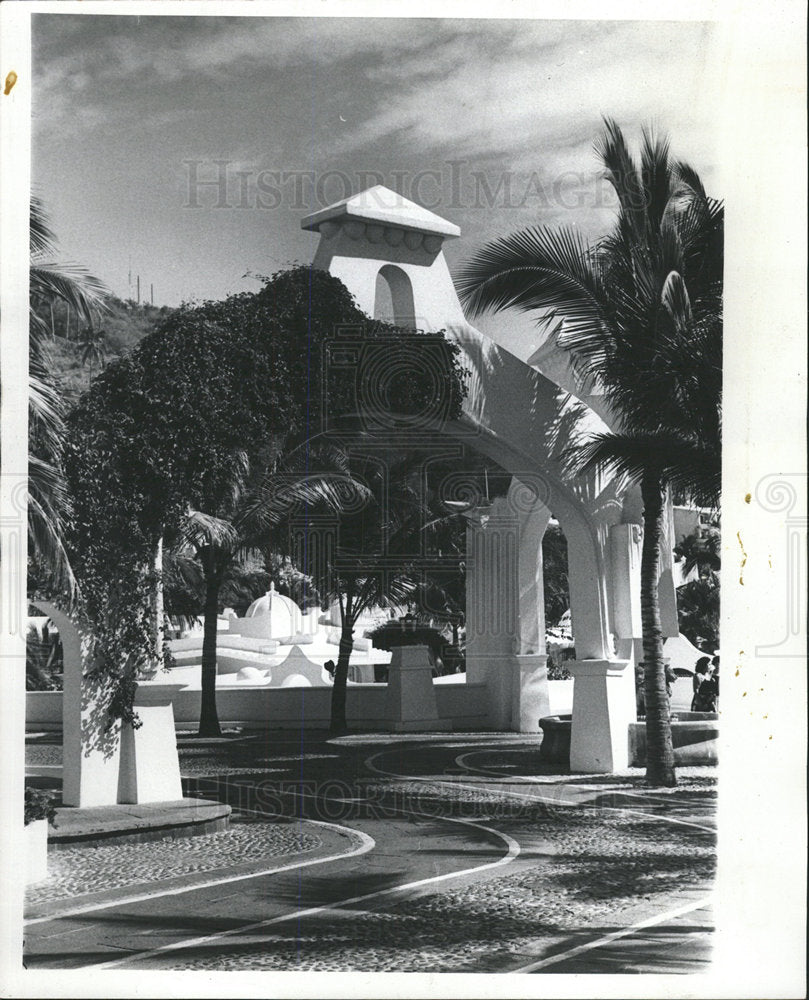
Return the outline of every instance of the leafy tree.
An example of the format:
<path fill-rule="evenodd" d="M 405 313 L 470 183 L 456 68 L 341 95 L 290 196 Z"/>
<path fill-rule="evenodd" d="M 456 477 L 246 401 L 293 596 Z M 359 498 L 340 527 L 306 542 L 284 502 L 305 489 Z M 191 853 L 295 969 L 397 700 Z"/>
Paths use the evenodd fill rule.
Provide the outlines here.
<path fill-rule="evenodd" d="M 66 464 L 74 505 L 71 540 L 85 601 L 85 611 L 92 622 L 104 668 L 119 677 L 124 717 L 135 674 L 159 657 L 153 606 L 158 581 L 153 562 L 161 537 L 184 522 L 190 510 L 202 510 L 211 497 L 225 497 L 232 489 L 233 471 L 248 445 L 258 452 L 281 422 L 289 401 L 272 355 L 261 351 L 238 329 L 223 329 L 191 309 L 172 314 L 158 330 L 146 337 L 131 355 L 106 367 L 70 417 Z"/>
<path fill-rule="evenodd" d="M 721 535 L 717 522 L 704 527 L 700 526 L 693 532 L 682 539 L 674 548 L 675 555 L 684 558 L 684 569 L 687 574 L 696 568 L 701 576 L 711 571 L 716 572 L 721 568 Z"/>
<path fill-rule="evenodd" d="M 336 510 L 344 494 L 340 487 L 346 485 L 340 471 L 319 471 L 299 466 L 295 468 L 290 461 L 295 455 L 269 457 L 266 452 L 256 456 L 255 465 L 264 470 L 262 482 L 251 484 L 249 456 L 243 452 L 233 456 L 230 469 L 231 473 L 223 491 L 212 493 L 202 498 L 202 509 L 189 511 L 178 530 L 176 544 L 180 552 L 191 551 L 200 567 L 204 589 L 202 671 L 202 695 L 199 733 L 203 736 L 216 736 L 220 734 L 216 705 L 216 673 L 217 621 L 223 586 L 237 559 L 261 558 L 262 548 L 272 540 L 272 533 L 302 505 L 327 505 Z"/>
<path fill-rule="evenodd" d="M 545 618 L 547 626 L 555 626 L 570 606 L 567 553 L 567 542 L 560 526 L 556 523 L 549 523 L 542 541 L 543 561 Z"/>
<path fill-rule="evenodd" d="M 346 686 L 356 624 L 362 613 L 374 608 L 392 608 L 407 603 L 414 591 L 415 584 L 409 573 L 412 557 L 391 560 L 390 545 L 402 531 L 406 505 L 412 514 L 413 496 L 406 484 L 399 480 L 393 492 L 388 476 L 390 470 L 385 463 L 357 458 L 352 463 L 352 478 L 358 479 L 367 489 L 362 502 L 353 509 L 345 509 L 324 530 L 322 512 L 317 509 L 314 523 L 306 526 L 294 557 L 297 565 L 313 578 L 320 593 L 329 604 L 336 603 L 340 609 L 341 631 L 332 694 L 330 731 L 336 735 L 346 732 Z"/>
<path fill-rule="evenodd" d="M 648 758 L 647 779 L 652 786 L 676 784 L 662 648 L 663 643 L 657 590 L 666 490 L 670 486 L 706 507 L 718 503 L 721 473 L 721 360 L 723 236 L 723 206 L 707 196 L 695 170 L 670 158 L 668 142 L 644 130 L 639 163 L 632 157 L 620 128 L 609 120 L 596 148 L 619 202 L 618 220 L 611 234 L 589 246 L 576 230 L 533 228 L 488 244 L 468 264 L 460 277 L 461 295 L 474 312 L 514 307 L 527 311 L 550 311 L 563 322 L 555 334 L 558 346 L 571 352 L 581 383 L 600 386 L 614 416 L 614 432 L 593 437 L 580 453 L 583 465 L 610 466 L 640 483 L 644 506 L 644 535 L 641 566 L 641 596 Z"/>
<path fill-rule="evenodd" d="M 106 331 L 102 328 L 96 328 L 89 326 L 82 329 L 79 339 L 82 350 L 82 365 L 95 364 L 102 368 L 106 358 Z"/>
<path fill-rule="evenodd" d="M 346 686 L 356 624 L 362 613 L 374 608 L 398 608 L 416 601 L 427 582 L 422 569 L 422 544 L 426 533 L 447 527 L 447 516 L 436 519 L 428 490 L 423 489 L 423 457 L 418 451 L 394 453 L 373 445 L 374 435 L 347 445 L 352 479 L 361 483 L 365 490 L 357 504 L 343 507 L 331 524 L 323 525 L 320 510 L 314 509 L 295 553 L 296 564 L 307 571 L 324 599 L 340 606 L 341 632 L 333 686 L 330 729 L 335 735 L 347 731 L 346 710 Z M 448 417 L 458 416 L 465 386 L 456 361 L 456 349 L 438 333 L 422 343 L 432 343 L 443 363 L 443 391 L 452 397 Z M 422 369 L 421 382 L 414 372 L 404 421 L 420 406 L 431 405 L 426 395 L 434 390 L 435 382 Z M 416 337 L 421 335 L 404 332 L 403 336 Z"/>
<path fill-rule="evenodd" d="M 708 526 L 699 527 L 675 546 L 674 553 L 684 558 L 684 568 L 687 573 L 696 568 L 698 572 L 698 579 L 690 581 L 677 589 L 677 597 L 679 629 L 692 643 L 704 652 L 712 654 L 719 645 L 721 538 L 718 521 Z"/>
<path fill-rule="evenodd" d="M 327 346 L 348 330 L 362 349 L 376 347 L 378 357 L 389 358 L 392 346 L 405 335 L 367 320 L 340 281 L 325 272 L 296 268 L 275 275 L 261 291 L 177 310 L 125 358 L 111 364 L 98 376 L 71 417 L 68 441 L 70 481 L 76 508 L 71 535 L 88 588 L 87 613 L 95 625 L 104 669 L 121 672 L 121 704 L 126 705 L 135 671 L 157 658 L 159 633 L 150 610 L 159 580 L 153 562 L 161 538 L 184 530 L 206 573 L 206 618 L 212 618 L 214 584 L 221 585 L 226 567 L 254 534 L 256 524 L 271 525 L 281 497 L 297 490 L 298 499 L 311 504 L 325 499 L 310 467 L 300 470 L 295 481 L 279 476 L 280 463 L 335 415 L 344 417 L 339 434 L 357 426 L 360 412 L 376 412 L 362 403 L 375 389 L 362 381 L 362 366 L 330 366 Z M 204 645 L 202 729 L 215 733 L 215 632 Z M 413 399 L 423 408 L 431 381 L 418 371 L 402 379 L 404 410 Z M 440 338 L 444 357 L 450 358 L 456 349 Z M 339 436 L 322 446 L 339 453 Z M 420 379 L 428 388 L 417 394 Z"/>

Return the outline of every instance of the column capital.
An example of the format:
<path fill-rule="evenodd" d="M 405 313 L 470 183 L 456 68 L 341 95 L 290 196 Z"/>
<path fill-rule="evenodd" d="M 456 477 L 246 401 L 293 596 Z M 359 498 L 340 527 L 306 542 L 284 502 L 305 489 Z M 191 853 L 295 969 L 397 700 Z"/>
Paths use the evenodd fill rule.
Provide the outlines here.
<path fill-rule="evenodd" d="M 575 677 L 604 677 L 622 674 L 629 664 L 630 660 L 587 659 L 583 660 L 567 661 L 565 665 Z"/>

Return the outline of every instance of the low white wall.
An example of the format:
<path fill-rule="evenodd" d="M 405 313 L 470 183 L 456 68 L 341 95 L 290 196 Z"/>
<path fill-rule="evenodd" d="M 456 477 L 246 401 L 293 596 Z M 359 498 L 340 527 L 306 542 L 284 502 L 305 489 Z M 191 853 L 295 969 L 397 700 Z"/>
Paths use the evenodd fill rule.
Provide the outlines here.
<path fill-rule="evenodd" d="M 551 715 L 568 715 L 572 713 L 574 681 L 572 677 L 565 680 L 554 680 L 548 682 L 548 690 Z"/>
<path fill-rule="evenodd" d="M 26 731 L 46 731 L 62 729 L 62 691 L 34 691 L 26 693 Z"/>
<path fill-rule="evenodd" d="M 217 708 L 220 721 L 223 726 L 323 729 L 329 727 L 332 687 L 301 687 L 279 688 L 246 686 L 239 688 L 218 688 L 217 693 Z M 467 730 L 486 727 L 486 686 L 482 684 L 434 685 L 440 719 L 452 719 L 454 729 Z M 383 731 L 389 726 L 385 715 L 387 684 L 356 684 L 347 687 L 347 721 L 352 728 Z M 28 692 L 26 696 L 26 730 L 31 731 L 62 730 L 62 692 Z M 173 702 L 176 729 L 196 729 L 199 723 L 200 690 L 188 689 L 177 693 Z"/>

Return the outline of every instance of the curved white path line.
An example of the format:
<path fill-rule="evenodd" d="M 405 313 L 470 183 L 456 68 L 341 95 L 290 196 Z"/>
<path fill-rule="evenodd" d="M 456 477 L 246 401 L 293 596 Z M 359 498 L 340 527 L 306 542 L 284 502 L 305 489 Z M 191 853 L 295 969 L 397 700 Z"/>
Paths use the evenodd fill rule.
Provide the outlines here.
<path fill-rule="evenodd" d="M 677 818 L 647 812 L 622 806 L 610 806 L 599 803 L 597 808 L 650 818 L 663 822 L 689 827 L 713 834 L 717 832 L 715 827 Z M 526 783 L 543 786 L 549 783 L 537 780 L 529 776 L 515 775 L 484 768 L 476 768 L 464 763 L 465 758 L 481 751 L 472 751 L 455 757 L 455 763 L 470 773 L 476 772 L 486 776 L 524 780 Z M 560 807 L 580 808 L 580 803 L 560 798 L 552 798 L 535 795 L 529 795 L 509 789 L 497 789 L 500 794 Z M 641 800 L 656 801 L 670 804 L 670 799 L 646 797 L 641 793 L 622 792 L 618 792 Z M 476 787 L 453 782 L 442 782 L 438 779 L 427 779 L 464 788 L 472 788 Z M 556 784 L 551 787 L 559 788 L 564 786 Z"/>
<path fill-rule="evenodd" d="M 361 843 L 356 847 L 347 851 L 309 860 L 293 862 L 246 873 L 215 878 L 185 886 L 148 891 L 101 902 L 89 903 L 23 921 L 24 926 L 46 923 L 91 912 L 132 904 L 161 897 L 179 895 L 215 886 L 243 881 L 291 870 L 315 866 L 362 855 L 373 849 L 376 845 L 374 839 L 369 835 L 361 831 L 335 823 L 307 819 L 303 821 L 343 832 L 359 839 Z M 238 812 L 267 817 L 281 814 L 243 808 L 239 808 Z"/>
<path fill-rule="evenodd" d="M 577 956 L 588 951 L 596 949 L 633 934 L 644 929 L 664 923 L 679 916 L 705 907 L 713 903 L 715 898 L 713 894 L 702 899 L 667 912 L 661 915 L 638 922 L 567 950 L 508 971 L 512 973 L 532 973 Z"/>
<path fill-rule="evenodd" d="M 597 949 L 649 927 L 655 926 L 682 915 L 712 905 L 716 895 L 712 893 L 700 900 L 622 928 L 585 943 L 514 969 L 503 969 L 504 973 L 514 974 L 535 972 L 591 950 Z M 366 767 L 381 775 L 425 782 L 443 784 L 461 788 L 480 791 L 480 786 L 474 786 L 432 778 L 404 775 L 377 767 L 373 761 L 387 751 L 381 751 L 365 761 Z M 565 807 L 576 808 L 578 803 L 528 795 L 512 791 L 503 791 L 503 794 L 510 795 L 535 802 L 544 802 Z M 717 832 L 713 828 L 653 814 L 655 819 L 662 819 L 668 822 L 691 826 L 710 833 Z M 475 769 L 463 762 L 465 758 L 481 751 L 472 751 L 455 758 L 455 762 L 467 771 L 478 770 L 480 774 L 486 771 L 496 774 L 489 769 Z M 620 807 L 601 807 L 647 817 L 651 814 Z M 500 777 L 516 777 L 502 772 Z M 526 775 L 524 780 L 531 781 Z"/>
<path fill-rule="evenodd" d="M 532 784 L 545 785 L 553 785 L 558 784 L 553 776 L 548 776 L 547 780 L 537 776 L 516 774 L 478 765 L 474 766 L 465 763 L 469 757 L 492 751 L 490 749 L 484 750 L 477 749 L 458 755 L 453 762 L 462 769 L 472 773 L 489 774 L 493 776 L 517 780 Z M 614 789 L 615 793 L 647 801 L 668 804 L 673 800 L 662 795 L 623 789 Z M 523 750 L 523 746 L 504 746 L 504 752 Z M 575 787 L 588 788 L 598 790 L 601 786 L 595 784 L 589 785 L 582 783 Z"/>
<path fill-rule="evenodd" d="M 504 842 L 507 848 L 507 853 L 495 861 L 452 872 L 404 883 L 384 889 L 318 906 L 307 908 L 192 939 L 186 939 L 102 963 L 92 964 L 81 967 L 96 970 L 104 970 L 143 961 L 156 955 L 201 946 L 218 940 L 259 930 L 270 926 L 327 912 L 336 912 L 353 905 L 471 874 L 475 874 L 508 864 L 520 854 L 520 845 L 513 837 L 480 823 L 466 819 L 450 817 L 438 817 L 403 807 L 391 806 L 390 811 L 473 827 L 492 835 Z M 373 839 L 368 837 L 372 844 L 364 849 L 322 860 L 337 860 L 370 850 L 374 845 Z M 257 873 L 239 878 L 256 877 L 263 873 Z M 292 868 L 306 866 L 302 864 L 286 866 Z M 240 809 L 241 813 L 252 810 Z M 366 837 L 359 831 L 353 831 Z M 327 826 L 337 825 L 322 823 Z"/>

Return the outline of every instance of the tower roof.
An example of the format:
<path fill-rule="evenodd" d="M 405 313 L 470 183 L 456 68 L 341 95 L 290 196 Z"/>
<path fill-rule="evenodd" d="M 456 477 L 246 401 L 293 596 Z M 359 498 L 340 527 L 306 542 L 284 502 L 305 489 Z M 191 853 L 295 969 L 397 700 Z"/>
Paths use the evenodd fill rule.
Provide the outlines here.
<path fill-rule="evenodd" d="M 452 238 L 460 236 L 460 228 L 403 196 L 382 185 L 376 185 L 307 216 L 301 221 L 301 228 L 316 232 L 323 222 L 347 218 L 365 222 L 375 222 L 408 230 Z"/>

